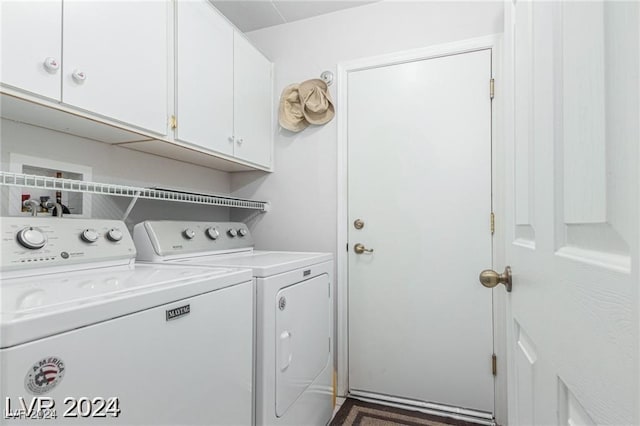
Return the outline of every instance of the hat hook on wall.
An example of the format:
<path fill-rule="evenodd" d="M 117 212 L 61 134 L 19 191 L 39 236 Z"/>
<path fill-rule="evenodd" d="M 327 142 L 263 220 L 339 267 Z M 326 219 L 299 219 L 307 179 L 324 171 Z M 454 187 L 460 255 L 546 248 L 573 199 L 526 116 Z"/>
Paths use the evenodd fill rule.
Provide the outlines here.
<path fill-rule="evenodd" d="M 327 70 L 321 73 L 320 78 L 328 85 L 326 86 L 331 86 L 333 82 L 334 78 L 334 76 L 333 72 Z"/>

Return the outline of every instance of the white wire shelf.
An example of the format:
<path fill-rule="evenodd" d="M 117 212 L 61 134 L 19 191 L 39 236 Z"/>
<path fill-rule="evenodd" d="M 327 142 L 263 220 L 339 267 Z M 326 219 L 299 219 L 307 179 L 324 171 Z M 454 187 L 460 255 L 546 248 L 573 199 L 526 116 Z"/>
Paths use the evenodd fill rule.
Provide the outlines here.
<path fill-rule="evenodd" d="M 140 198 L 147 199 L 168 201 L 248 209 L 258 210 L 264 212 L 269 211 L 269 203 L 264 201 L 251 200 L 211 194 L 207 194 L 160 188 L 149 188 L 128 186 L 50 177 L 0 171 L 0 185 L 6 186 L 23 187 L 95 194 L 114 196 L 131 197 L 135 200 Z"/>

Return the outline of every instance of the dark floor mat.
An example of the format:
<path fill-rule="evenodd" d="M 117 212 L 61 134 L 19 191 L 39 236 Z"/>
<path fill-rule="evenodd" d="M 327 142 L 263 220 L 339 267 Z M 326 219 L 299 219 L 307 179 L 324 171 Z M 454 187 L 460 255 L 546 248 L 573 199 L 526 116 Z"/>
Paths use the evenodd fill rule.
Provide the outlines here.
<path fill-rule="evenodd" d="M 473 423 L 463 421 L 449 418 L 436 416 L 416 411 L 408 410 L 361 401 L 351 398 L 347 398 L 330 424 L 330 426 L 394 426 L 398 425 L 415 426 L 447 426 L 451 425 L 460 426 L 478 426 Z"/>

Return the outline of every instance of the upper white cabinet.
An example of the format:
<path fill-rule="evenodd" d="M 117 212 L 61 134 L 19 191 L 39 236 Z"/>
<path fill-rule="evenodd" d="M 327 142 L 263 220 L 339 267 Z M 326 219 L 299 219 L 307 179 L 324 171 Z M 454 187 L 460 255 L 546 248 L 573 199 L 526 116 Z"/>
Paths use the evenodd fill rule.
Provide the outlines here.
<path fill-rule="evenodd" d="M 0 86 L 0 112 L 2 117 L 191 163 L 229 171 L 257 169 L 272 170 L 272 64 L 206 0 L 70 0 L 14 1 L 0 0 L 2 40 Z"/>
<path fill-rule="evenodd" d="M 64 54 L 62 66 L 62 101 L 67 104 L 111 118 L 160 134 L 167 134 L 168 80 L 168 2 L 159 0 L 145 1 L 108 1 L 74 0 L 64 2 L 63 28 Z"/>
<path fill-rule="evenodd" d="M 234 41 L 234 128 L 235 149 L 234 154 L 238 158 L 258 164 L 267 165 L 271 163 L 272 142 L 272 64 L 254 47 L 241 35 L 236 34 Z"/>
<path fill-rule="evenodd" d="M 177 0 L 176 5 L 176 103 L 177 126 L 175 130 L 175 140 L 219 153 L 229 157 L 267 168 L 271 167 L 272 139 L 272 64 L 254 47 L 206 0 Z"/>
<path fill-rule="evenodd" d="M 0 1 L 1 25 L 0 29 L 1 37 L 1 67 L 0 80 L 5 84 L 35 94 L 59 101 L 61 96 L 61 73 L 60 69 L 62 49 L 61 43 L 62 25 L 62 0 L 33 2 L 29 1 Z"/>
<path fill-rule="evenodd" d="M 3 84 L 69 105 L 160 135 L 167 134 L 168 78 L 168 0 L 124 1 L 61 0 L 57 1 L 2 1 L 2 73 L 0 77 Z"/>
<path fill-rule="evenodd" d="M 233 136 L 234 132 L 233 111 L 234 98 L 233 87 L 233 44 L 234 30 L 208 1 L 176 1 L 176 106 L 177 126 L 175 130 L 175 139 L 228 155 L 233 157 L 234 151 Z"/>

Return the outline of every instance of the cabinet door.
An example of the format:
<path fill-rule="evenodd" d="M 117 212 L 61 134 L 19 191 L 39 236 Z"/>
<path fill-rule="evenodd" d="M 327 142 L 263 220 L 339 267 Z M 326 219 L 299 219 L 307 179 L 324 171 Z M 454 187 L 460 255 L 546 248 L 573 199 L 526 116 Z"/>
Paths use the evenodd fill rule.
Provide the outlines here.
<path fill-rule="evenodd" d="M 63 91 L 62 99 L 64 103 L 163 135 L 167 133 L 168 39 L 168 2 L 160 0 L 140 1 L 105 1 L 75 0 L 65 1 L 63 37 L 64 42 Z"/>
<path fill-rule="evenodd" d="M 270 166 L 271 162 L 272 142 L 272 64 L 241 35 L 237 34 L 234 37 L 234 123 L 235 147 L 234 154 L 237 158 L 265 166 Z"/>
<path fill-rule="evenodd" d="M 4 1 L 0 2 L 1 20 L 1 43 L 2 61 L 0 78 L 3 84 L 9 85 L 35 94 L 54 99 L 59 101 L 61 84 L 60 73 L 62 25 L 62 0 L 56 1 Z"/>
<path fill-rule="evenodd" d="M 176 3 L 176 112 L 177 118 L 176 139 L 229 155 L 233 154 L 233 27 L 205 0 L 191 1 L 183 0 Z"/>

